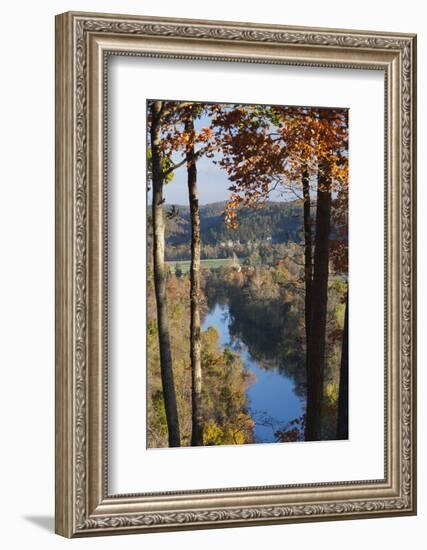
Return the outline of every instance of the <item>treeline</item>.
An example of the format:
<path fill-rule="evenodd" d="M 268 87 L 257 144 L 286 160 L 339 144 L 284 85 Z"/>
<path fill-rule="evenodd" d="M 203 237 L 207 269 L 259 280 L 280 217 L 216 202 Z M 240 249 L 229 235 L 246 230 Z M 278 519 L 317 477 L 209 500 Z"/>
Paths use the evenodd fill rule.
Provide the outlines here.
<path fill-rule="evenodd" d="M 230 241 L 245 244 L 252 241 L 264 241 L 271 240 L 272 242 L 283 243 L 290 241 L 300 242 L 303 238 L 301 230 L 303 211 L 301 201 L 292 201 L 288 202 L 267 202 L 263 208 L 258 210 L 255 216 L 253 211 L 243 210 L 239 219 L 239 226 L 233 230 L 224 223 L 225 219 L 226 202 L 219 202 L 199 206 L 201 229 L 204 245 L 215 245 Z M 191 240 L 190 207 L 175 205 L 165 205 L 166 221 L 166 242 L 169 247 L 183 244 L 187 245 Z"/>

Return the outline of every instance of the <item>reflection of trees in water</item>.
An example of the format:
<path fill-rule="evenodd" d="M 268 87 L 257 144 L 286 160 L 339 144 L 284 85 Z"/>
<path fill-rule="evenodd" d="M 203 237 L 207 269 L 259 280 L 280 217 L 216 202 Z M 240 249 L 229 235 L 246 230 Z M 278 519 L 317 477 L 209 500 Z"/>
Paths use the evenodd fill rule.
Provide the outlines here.
<path fill-rule="evenodd" d="M 272 303 L 259 305 L 252 303 L 243 304 L 242 300 L 230 298 L 229 303 L 230 318 L 229 329 L 234 341 L 243 343 L 251 356 L 257 363 L 260 368 L 267 370 L 276 370 L 284 376 L 291 378 L 295 386 L 295 393 L 301 397 L 305 397 L 306 387 L 305 352 L 301 339 L 296 332 L 296 320 L 285 305 L 281 304 L 280 308 L 274 307 Z"/>
<path fill-rule="evenodd" d="M 264 411 L 255 411 L 251 410 L 251 415 L 256 425 L 271 429 L 272 435 L 276 442 L 289 442 L 304 441 L 304 432 L 305 414 L 299 418 L 295 418 L 288 422 L 284 422 L 270 415 Z"/>
<path fill-rule="evenodd" d="M 216 304 L 223 305 L 228 304 L 228 295 L 227 288 L 222 284 L 218 284 L 218 281 L 211 275 L 209 278 L 209 284 L 205 288 L 205 293 L 209 310 L 212 310 Z"/>
<path fill-rule="evenodd" d="M 259 368 L 272 371 L 277 371 L 294 382 L 294 393 L 301 398 L 305 407 L 307 386 L 306 373 L 306 355 L 304 325 L 304 307 L 303 296 L 297 288 L 282 282 L 266 284 L 268 270 L 239 274 L 232 279 L 225 270 L 217 270 L 206 277 L 205 291 L 210 309 L 217 303 L 228 306 L 229 313 L 227 322 L 231 340 L 230 347 L 238 353 L 248 352 Z M 340 278 L 335 278 L 329 292 L 328 302 L 331 333 L 328 344 L 327 369 L 325 375 L 324 400 L 322 408 L 321 440 L 336 439 L 337 404 L 335 395 L 338 384 L 340 349 L 335 345 L 334 334 L 340 330 L 337 314 L 342 293 Z M 283 426 L 275 419 L 266 425 L 274 425 L 273 430 L 278 441 L 300 440 L 305 418 L 295 419 L 299 424 Z M 263 411 L 251 411 L 252 415 L 262 415 Z"/>
<path fill-rule="evenodd" d="M 230 319 L 229 328 L 237 352 L 240 341 L 245 346 L 259 368 L 270 370 L 276 370 L 293 381 L 294 385 L 294 393 L 302 399 L 305 407 L 306 389 L 305 348 L 295 331 L 294 319 L 285 309 L 282 315 L 269 315 L 253 309 L 251 304 L 241 309 L 239 301 L 229 300 Z M 275 438 L 278 442 L 304 441 L 304 433 L 305 415 L 285 423 L 268 415 L 264 411 L 251 411 L 251 415 L 257 425 L 270 427 Z M 325 403 L 323 409 L 322 440 L 336 440 L 336 408 L 334 404 Z M 269 312 L 268 305 L 264 311 Z"/>

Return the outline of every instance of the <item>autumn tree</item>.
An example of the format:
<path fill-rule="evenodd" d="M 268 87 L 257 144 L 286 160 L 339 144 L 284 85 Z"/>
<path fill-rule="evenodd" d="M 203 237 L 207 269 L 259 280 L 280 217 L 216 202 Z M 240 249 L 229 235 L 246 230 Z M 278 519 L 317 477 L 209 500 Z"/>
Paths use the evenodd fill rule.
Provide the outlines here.
<path fill-rule="evenodd" d="M 305 429 L 305 440 L 321 440 L 322 420 L 322 409 L 325 362 L 329 268 L 332 200 L 332 193 L 337 191 L 338 185 L 347 189 L 348 177 L 347 139 L 348 123 L 346 110 L 319 109 L 313 120 L 316 126 L 317 158 L 318 171 L 317 180 L 316 227 L 313 269 L 311 314 L 311 322 L 307 353 L 307 403 Z"/>
<path fill-rule="evenodd" d="M 200 224 L 200 215 L 198 201 L 196 156 L 194 140 L 195 134 L 193 113 L 188 113 L 185 122 L 185 131 L 189 138 L 186 145 L 186 156 L 191 225 L 191 255 L 190 278 L 190 353 L 192 376 L 192 426 L 191 445 L 196 446 L 203 445 L 202 389 L 201 346 L 200 303 L 200 253 L 201 247 Z"/>
<path fill-rule="evenodd" d="M 334 235 L 329 240 L 330 269 L 334 275 L 348 274 L 348 175 L 341 182 L 341 183 L 336 189 L 331 211 Z M 349 307 L 348 300 L 349 292 L 347 283 L 347 289 L 343 292 L 342 301 L 344 308 L 344 318 L 342 334 L 338 400 L 337 423 L 337 439 L 348 439 L 348 419 L 349 403 L 348 368 L 349 364 L 348 355 L 348 340 L 349 330 L 348 323 Z M 345 165 L 345 169 L 348 170 L 348 164 L 346 159 L 340 159 Z M 338 157 L 335 162 L 340 162 Z"/>
<path fill-rule="evenodd" d="M 167 174 L 186 164 L 190 210 L 191 226 L 191 255 L 190 278 L 190 353 L 192 376 L 192 428 L 191 445 L 203 445 L 202 385 L 200 308 L 200 254 L 201 248 L 200 225 L 200 215 L 198 201 L 197 178 L 197 160 L 204 155 L 211 155 L 214 148 L 210 128 L 202 128 L 199 132 L 195 131 L 194 120 L 202 115 L 208 108 L 202 104 L 182 102 L 165 102 L 165 111 L 162 123 L 162 150 L 163 158 L 167 160 L 165 173 Z M 171 160 L 177 155 L 181 155 L 180 159 L 175 163 Z"/>
<path fill-rule="evenodd" d="M 238 106 L 233 109 L 224 109 L 218 118 L 220 137 L 224 154 L 221 164 L 226 171 L 231 182 L 231 197 L 228 203 L 226 219 L 231 228 L 237 226 L 237 213 L 240 207 L 260 208 L 276 189 L 296 195 L 304 202 L 304 220 L 305 264 L 304 268 L 307 389 L 306 440 L 320 439 L 326 335 L 326 315 L 332 194 L 340 188 L 347 186 L 348 174 L 348 164 L 346 155 L 347 139 L 347 114 L 346 110 L 271 106 Z M 312 196 L 310 185 L 314 179 L 317 185 L 315 245 L 313 250 L 311 202 Z M 301 188 L 295 187 L 299 181 Z"/>
<path fill-rule="evenodd" d="M 168 318 L 168 308 L 166 287 L 165 254 L 165 226 L 163 210 L 164 199 L 163 194 L 164 181 L 167 175 L 164 169 L 165 164 L 163 159 L 162 144 L 162 118 L 165 114 L 165 105 L 163 101 L 154 101 L 149 103 L 150 125 L 151 167 L 152 201 L 153 247 L 153 257 L 154 281 L 156 298 L 161 377 L 162 381 L 163 396 L 168 429 L 169 447 L 175 447 L 180 446 L 180 433 L 175 390 Z"/>
<path fill-rule="evenodd" d="M 313 114 L 312 109 L 296 107 L 266 106 L 239 106 L 238 108 L 224 113 L 220 121 L 222 129 L 221 134 L 224 144 L 225 157 L 221 163 L 226 170 L 232 183 L 230 188 L 231 196 L 227 210 L 227 223 L 234 228 L 237 223 L 237 213 L 240 207 L 261 208 L 275 190 L 303 201 L 304 259 L 305 309 L 305 324 L 307 359 L 311 326 L 312 281 L 313 263 L 311 186 L 317 169 L 316 142 L 316 131 L 313 127 L 312 120 Z"/>
<path fill-rule="evenodd" d="M 316 227 L 312 282 L 311 289 L 312 294 L 311 313 L 311 319 L 307 351 L 307 399 L 305 433 L 305 440 L 319 440 L 321 436 L 323 388 L 324 383 L 327 313 L 327 303 L 329 268 L 329 239 L 331 223 L 331 178 L 327 161 L 322 161 L 319 165 L 319 171 L 317 189 L 316 222 Z"/>
<path fill-rule="evenodd" d="M 349 394 L 348 351 L 348 318 L 349 314 L 348 309 L 348 295 L 346 298 L 342 347 L 340 370 L 340 379 L 338 403 L 337 426 L 337 439 L 348 439 L 349 430 L 348 429 Z"/>
<path fill-rule="evenodd" d="M 313 253 L 312 248 L 312 224 L 311 207 L 310 184 L 310 173 L 304 165 L 301 174 L 302 189 L 303 195 L 303 209 L 304 231 L 304 271 L 305 293 L 305 325 L 306 341 L 307 356 L 308 358 L 308 353 L 312 314 L 312 274 L 313 270 L 312 257 Z"/>
<path fill-rule="evenodd" d="M 223 114 L 220 121 L 222 127 L 221 136 L 224 142 L 225 157 L 221 163 L 226 170 L 232 183 L 230 188 L 231 196 L 227 210 L 227 221 L 233 228 L 236 224 L 238 209 L 242 207 L 261 207 L 275 190 L 303 201 L 304 245 L 305 318 L 306 344 L 308 349 L 311 319 L 312 279 L 312 258 L 313 254 L 312 237 L 312 207 L 311 192 L 312 182 L 317 166 L 315 132 L 312 123 L 312 109 L 304 108 L 272 106 L 243 106 Z"/>

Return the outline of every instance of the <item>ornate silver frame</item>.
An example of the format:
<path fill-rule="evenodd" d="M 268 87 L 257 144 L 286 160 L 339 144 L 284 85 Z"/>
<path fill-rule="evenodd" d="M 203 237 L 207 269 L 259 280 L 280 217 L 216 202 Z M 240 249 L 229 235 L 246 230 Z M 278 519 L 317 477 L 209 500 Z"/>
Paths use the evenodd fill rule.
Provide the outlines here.
<path fill-rule="evenodd" d="M 56 17 L 56 439 L 56 532 L 66 537 L 310 521 L 416 514 L 415 335 L 416 299 L 415 171 L 416 35 L 261 25 L 244 23 L 186 20 L 84 13 L 66 13 Z M 108 495 L 106 475 L 106 323 L 105 252 L 106 59 L 108 55 L 126 55 L 248 62 L 373 69 L 385 72 L 386 170 L 386 355 L 385 376 L 386 398 L 385 478 L 381 480 L 287 486 L 126 495 Z"/>

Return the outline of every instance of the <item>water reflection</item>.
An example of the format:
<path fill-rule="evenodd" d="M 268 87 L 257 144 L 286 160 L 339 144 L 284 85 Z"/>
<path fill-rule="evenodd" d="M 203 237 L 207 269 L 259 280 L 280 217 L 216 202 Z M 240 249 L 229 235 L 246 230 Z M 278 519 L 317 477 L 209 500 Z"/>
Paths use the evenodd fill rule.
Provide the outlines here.
<path fill-rule="evenodd" d="M 246 369 L 254 374 L 257 379 L 249 387 L 246 392 L 252 417 L 255 422 L 254 434 L 256 443 L 276 442 L 275 432 L 279 429 L 285 429 L 291 421 L 302 416 L 304 402 L 293 379 L 285 371 L 279 360 L 274 360 L 270 357 L 263 360 L 260 353 L 256 353 L 256 358 L 250 353 L 246 342 L 232 330 L 233 321 L 228 303 L 214 303 L 206 315 L 202 324 L 203 331 L 212 326 L 218 331 L 221 348 L 229 347 L 231 350 L 239 353 Z M 256 343 L 251 340 L 250 345 L 251 351 Z"/>

